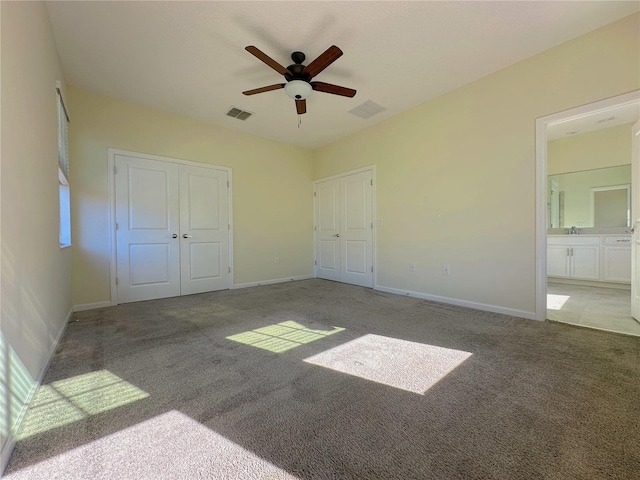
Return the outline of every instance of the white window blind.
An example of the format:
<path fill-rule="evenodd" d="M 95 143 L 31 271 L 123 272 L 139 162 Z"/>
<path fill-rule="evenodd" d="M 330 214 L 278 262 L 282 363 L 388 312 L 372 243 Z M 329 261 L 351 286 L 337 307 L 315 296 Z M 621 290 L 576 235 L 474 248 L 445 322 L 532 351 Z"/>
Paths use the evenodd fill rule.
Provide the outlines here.
<path fill-rule="evenodd" d="M 60 168 L 68 181 L 69 178 L 69 158 L 68 135 L 68 117 L 59 87 L 57 89 L 57 107 L 58 139 L 58 160 Z"/>

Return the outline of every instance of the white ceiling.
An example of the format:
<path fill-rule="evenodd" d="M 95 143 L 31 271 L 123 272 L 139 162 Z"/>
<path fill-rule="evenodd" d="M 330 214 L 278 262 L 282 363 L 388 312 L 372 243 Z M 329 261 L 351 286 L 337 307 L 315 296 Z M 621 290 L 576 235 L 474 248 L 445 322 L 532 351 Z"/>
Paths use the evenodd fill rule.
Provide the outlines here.
<path fill-rule="evenodd" d="M 68 84 L 221 126 L 309 148 L 322 146 L 462 86 L 498 70 L 639 10 L 640 2 L 559 1 L 383 2 L 338 1 L 294 2 L 214 2 L 140 2 L 59 1 L 47 2 L 54 34 Z M 334 43 L 343 50 L 344 55 L 313 79 L 357 89 L 358 93 L 353 99 L 313 91 L 307 100 L 307 114 L 303 115 L 300 127 L 293 102 L 282 89 L 248 97 L 240 92 L 284 81 L 281 76 L 243 49 L 252 44 L 283 65 L 290 65 L 290 54 L 297 49 L 306 54 L 308 63 Z M 348 111 L 370 99 L 388 109 L 364 121 Z M 256 114 L 244 122 L 225 116 L 231 105 Z"/>

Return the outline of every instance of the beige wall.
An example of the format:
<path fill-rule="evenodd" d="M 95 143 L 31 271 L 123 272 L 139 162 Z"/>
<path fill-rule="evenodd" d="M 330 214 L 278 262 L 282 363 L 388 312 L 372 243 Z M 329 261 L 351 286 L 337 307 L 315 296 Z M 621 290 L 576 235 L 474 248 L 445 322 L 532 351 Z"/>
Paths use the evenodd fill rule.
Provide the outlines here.
<path fill-rule="evenodd" d="M 10 452 L 11 439 L 8 435 L 48 362 L 56 341 L 64 326 L 71 308 L 70 281 L 71 250 L 59 248 L 59 216 L 58 197 L 56 81 L 64 81 L 45 5 L 40 2 L 1 2 L 1 115 L 2 133 L 1 156 L 1 261 L 0 408 L 1 473 Z"/>
<path fill-rule="evenodd" d="M 633 124 L 627 124 L 555 140 L 548 143 L 547 162 L 548 175 L 595 169 L 600 168 L 631 164 L 631 129 Z"/>
<path fill-rule="evenodd" d="M 109 269 L 110 241 L 108 183 L 112 179 L 107 170 L 107 151 L 109 147 L 229 167 L 233 168 L 234 282 L 239 284 L 313 274 L 312 223 L 312 152 L 300 148 L 226 129 L 134 104 L 95 94 L 82 89 L 69 87 L 69 97 L 74 116 L 70 129 L 72 198 L 73 274 L 73 304 L 77 305 L 108 301 L 110 297 Z M 280 264 L 273 263 L 276 256 L 280 258 Z"/>
<path fill-rule="evenodd" d="M 316 151 L 313 177 L 317 179 L 374 163 L 377 167 L 377 217 L 384 219 L 384 226 L 377 228 L 377 283 L 383 286 L 527 312 L 535 311 L 535 118 L 640 88 L 639 14 L 636 14 L 535 56 Z M 451 276 L 441 276 L 441 264 L 451 265 Z M 408 272 L 410 262 L 418 265 L 415 273 Z"/>

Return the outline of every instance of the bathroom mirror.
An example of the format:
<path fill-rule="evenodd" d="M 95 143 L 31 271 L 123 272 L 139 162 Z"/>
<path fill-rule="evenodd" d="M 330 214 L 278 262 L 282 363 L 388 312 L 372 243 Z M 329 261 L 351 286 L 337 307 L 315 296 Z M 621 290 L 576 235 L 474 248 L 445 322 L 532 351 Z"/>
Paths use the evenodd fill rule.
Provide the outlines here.
<path fill-rule="evenodd" d="M 630 227 L 631 185 L 631 165 L 626 165 L 554 175 L 548 176 L 548 210 L 549 228 L 568 228 L 575 226 L 579 228 L 600 227 Z"/>

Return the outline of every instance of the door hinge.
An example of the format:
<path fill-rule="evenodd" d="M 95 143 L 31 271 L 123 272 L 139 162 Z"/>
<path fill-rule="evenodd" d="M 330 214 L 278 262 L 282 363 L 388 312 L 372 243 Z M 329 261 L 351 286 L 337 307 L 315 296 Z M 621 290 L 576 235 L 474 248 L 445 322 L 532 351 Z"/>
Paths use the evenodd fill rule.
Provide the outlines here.
<path fill-rule="evenodd" d="M 317 231 L 317 226 L 314 226 L 314 231 Z"/>
<path fill-rule="evenodd" d="M 373 270 L 373 266 L 371 266 L 371 272 L 375 271 Z"/>
<path fill-rule="evenodd" d="M 115 230 L 118 230 L 119 228 L 118 222 L 115 222 Z"/>
<path fill-rule="evenodd" d="M 117 168 L 114 164 L 113 171 L 114 175 L 118 174 L 117 173 Z"/>
<path fill-rule="evenodd" d="M 228 180 L 227 182 L 227 186 L 229 189 L 230 185 L 230 183 Z"/>
<path fill-rule="evenodd" d="M 317 265 L 317 260 L 314 260 L 314 265 L 318 266 Z"/>
<path fill-rule="evenodd" d="M 370 180 L 370 183 L 372 187 L 373 185 L 373 180 Z"/>
<path fill-rule="evenodd" d="M 316 192 L 313 192 L 313 196 L 316 197 L 317 196 Z"/>
<path fill-rule="evenodd" d="M 228 224 L 228 229 L 230 232 L 230 224 Z"/>
<path fill-rule="evenodd" d="M 116 277 L 115 280 L 115 284 L 118 285 L 119 281 L 118 282 L 118 277 Z"/>
<path fill-rule="evenodd" d="M 228 273 L 231 273 L 231 267 L 228 267 Z"/>

